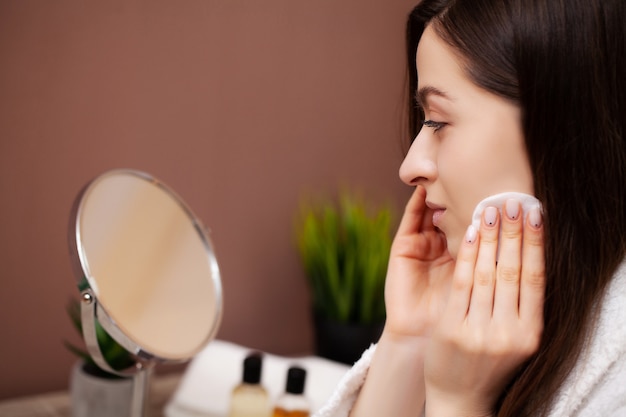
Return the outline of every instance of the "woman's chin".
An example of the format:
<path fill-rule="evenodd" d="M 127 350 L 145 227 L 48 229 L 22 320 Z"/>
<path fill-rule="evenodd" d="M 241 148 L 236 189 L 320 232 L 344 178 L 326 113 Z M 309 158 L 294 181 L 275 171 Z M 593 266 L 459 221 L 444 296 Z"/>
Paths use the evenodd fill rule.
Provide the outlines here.
<path fill-rule="evenodd" d="M 437 232 L 442 236 L 445 242 L 446 246 L 445 250 L 448 252 L 452 259 L 456 259 L 457 253 L 459 248 L 460 240 L 455 237 L 456 235 L 451 233 L 449 234 L 444 231 L 441 227 L 436 227 Z"/>
<path fill-rule="evenodd" d="M 449 253 L 453 259 L 456 259 L 460 245 L 460 238 L 446 235 L 447 247 L 447 249 Z"/>

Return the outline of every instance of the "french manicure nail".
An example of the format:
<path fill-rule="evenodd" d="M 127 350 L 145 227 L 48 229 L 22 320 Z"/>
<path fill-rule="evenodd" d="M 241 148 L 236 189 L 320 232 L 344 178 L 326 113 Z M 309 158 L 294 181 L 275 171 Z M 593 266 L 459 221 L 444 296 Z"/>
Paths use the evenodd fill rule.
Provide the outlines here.
<path fill-rule="evenodd" d="M 514 220 L 518 217 L 520 209 L 520 203 L 515 199 L 508 199 L 505 204 L 507 217 L 512 220 Z"/>
<path fill-rule="evenodd" d="M 530 223 L 533 227 L 538 228 L 542 225 L 542 215 L 540 207 L 535 207 L 531 208 L 528 215 L 529 221 Z"/>
<path fill-rule="evenodd" d="M 467 243 L 472 243 L 476 241 L 477 236 L 477 232 L 476 228 L 472 225 L 470 225 L 467 229 L 465 237 Z"/>
<path fill-rule="evenodd" d="M 497 210 L 495 207 L 487 207 L 484 212 L 484 220 L 487 225 L 491 226 L 495 225 L 496 222 Z"/>

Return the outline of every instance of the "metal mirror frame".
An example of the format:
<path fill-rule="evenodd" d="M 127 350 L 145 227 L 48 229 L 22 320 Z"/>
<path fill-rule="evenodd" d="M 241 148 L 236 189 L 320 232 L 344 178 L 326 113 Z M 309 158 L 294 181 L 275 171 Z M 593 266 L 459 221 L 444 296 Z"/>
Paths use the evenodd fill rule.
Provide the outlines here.
<path fill-rule="evenodd" d="M 223 307 L 223 297 L 220 272 L 211 240 L 204 225 L 177 193 L 169 187 L 149 174 L 135 169 L 115 169 L 104 172 L 87 183 L 79 192 L 75 199 L 71 210 L 68 240 L 72 266 L 81 296 L 81 319 L 83 336 L 88 352 L 96 364 L 105 371 L 119 376 L 133 377 L 133 388 L 131 408 L 131 416 L 145 416 L 148 393 L 148 382 L 154 366 L 159 363 L 183 363 L 195 355 L 214 338 L 221 322 Z M 99 301 L 93 289 L 95 285 L 90 273 L 86 255 L 81 244 L 81 234 L 80 221 L 84 199 L 98 183 L 113 175 L 129 175 L 145 181 L 159 188 L 173 199 L 188 217 L 202 242 L 209 261 L 216 301 L 216 314 L 210 331 L 203 343 L 186 359 L 174 359 L 161 357 L 141 346 L 123 333 Z M 135 366 L 122 370 L 113 369 L 104 358 L 97 339 L 96 330 L 96 321 L 117 342 L 136 358 Z"/>

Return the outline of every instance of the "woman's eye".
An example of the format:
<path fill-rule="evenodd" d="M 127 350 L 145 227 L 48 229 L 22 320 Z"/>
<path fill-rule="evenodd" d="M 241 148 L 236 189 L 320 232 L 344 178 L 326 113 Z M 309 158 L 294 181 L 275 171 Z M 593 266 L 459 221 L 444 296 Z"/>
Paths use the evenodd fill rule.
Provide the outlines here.
<path fill-rule="evenodd" d="M 422 123 L 425 126 L 434 129 L 434 133 L 438 131 L 446 125 L 448 123 L 443 122 L 439 122 L 431 120 L 423 120 Z"/>

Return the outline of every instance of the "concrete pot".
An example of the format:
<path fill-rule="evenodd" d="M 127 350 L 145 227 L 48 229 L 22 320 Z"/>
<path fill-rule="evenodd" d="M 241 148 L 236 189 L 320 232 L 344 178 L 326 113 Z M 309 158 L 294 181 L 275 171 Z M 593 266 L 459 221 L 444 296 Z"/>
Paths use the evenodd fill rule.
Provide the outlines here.
<path fill-rule="evenodd" d="M 70 394 L 72 417 L 130 417 L 133 383 L 133 378 L 95 376 L 87 372 L 83 361 L 77 361 L 73 367 L 70 378 Z"/>

